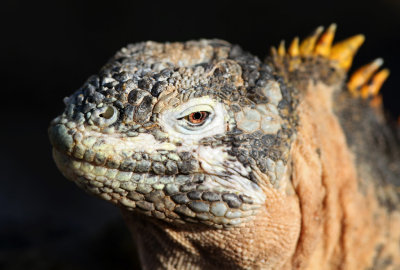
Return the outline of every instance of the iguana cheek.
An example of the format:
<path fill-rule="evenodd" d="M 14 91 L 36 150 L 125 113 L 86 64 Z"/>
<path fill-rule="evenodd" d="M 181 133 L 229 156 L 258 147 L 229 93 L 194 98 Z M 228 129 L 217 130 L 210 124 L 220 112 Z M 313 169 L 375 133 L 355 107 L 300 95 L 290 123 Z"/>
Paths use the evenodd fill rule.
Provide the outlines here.
<path fill-rule="evenodd" d="M 247 133 L 251 133 L 255 132 L 260 131 L 266 134 L 277 134 L 283 123 L 284 123 L 282 119 L 276 106 L 272 104 L 257 104 L 254 109 L 247 107 L 241 111 L 235 114 L 235 119 L 237 124 L 237 128 Z"/>

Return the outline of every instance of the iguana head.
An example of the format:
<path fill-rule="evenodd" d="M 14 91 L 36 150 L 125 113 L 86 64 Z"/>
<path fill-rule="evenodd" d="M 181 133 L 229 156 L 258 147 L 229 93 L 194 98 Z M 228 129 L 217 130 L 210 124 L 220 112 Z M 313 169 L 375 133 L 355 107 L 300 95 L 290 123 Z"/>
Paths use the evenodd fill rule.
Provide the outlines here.
<path fill-rule="evenodd" d="M 64 175 L 86 190 L 125 209 L 135 211 L 169 223 L 201 223 L 218 228 L 236 226 L 252 218 L 256 213 L 258 208 L 266 203 L 263 188 L 267 186 L 280 188 L 280 180 L 285 174 L 294 124 L 292 117 L 294 90 L 288 91 L 287 86 L 273 73 L 271 68 L 256 57 L 226 42 L 218 40 L 202 40 L 183 43 L 161 43 L 149 42 L 130 45 L 117 53 L 103 68 L 98 75 L 90 77 L 82 87 L 69 97 L 65 98 L 66 110 L 52 122 L 49 132 L 57 165 Z"/>

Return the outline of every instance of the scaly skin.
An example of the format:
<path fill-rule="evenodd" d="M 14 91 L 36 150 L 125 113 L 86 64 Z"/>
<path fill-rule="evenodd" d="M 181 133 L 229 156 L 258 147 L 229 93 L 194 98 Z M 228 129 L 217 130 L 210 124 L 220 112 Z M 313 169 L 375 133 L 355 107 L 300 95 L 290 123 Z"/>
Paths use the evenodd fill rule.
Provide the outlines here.
<path fill-rule="evenodd" d="M 164 43 L 146 42 L 128 46 L 117 53 L 97 75 L 93 76 L 76 92 L 65 100 L 66 108 L 63 114 L 52 121 L 49 132 L 56 164 L 64 175 L 84 189 L 119 206 L 136 241 L 143 269 L 399 269 L 400 217 L 398 209 L 398 194 L 393 189 L 399 176 L 399 144 L 393 133 L 389 131 L 378 109 L 365 105 L 367 101 L 346 96 L 344 81 L 348 59 L 342 60 L 336 49 L 328 56 L 322 43 L 300 46 L 299 56 L 293 48 L 288 55 L 281 49 L 264 63 L 254 56 L 224 41 L 216 40 L 201 40 L 182 43 Z M 357 121 L 372 124 L 385 130 L 387 146 L 371 145 L 373 134 L 363 136 L 363 124 L 352 124 L 348 115 L 358 115 L 343 100 L 355 100 L 362 112 L 375 111 L 366 119 Z M 381 157 L 374 159 L 364 154 L 373 148 Z M 386 148 L 397 149 L 388 155 Z M 373 166 L 377 159 L 381 160 L 379 166 Z"/>

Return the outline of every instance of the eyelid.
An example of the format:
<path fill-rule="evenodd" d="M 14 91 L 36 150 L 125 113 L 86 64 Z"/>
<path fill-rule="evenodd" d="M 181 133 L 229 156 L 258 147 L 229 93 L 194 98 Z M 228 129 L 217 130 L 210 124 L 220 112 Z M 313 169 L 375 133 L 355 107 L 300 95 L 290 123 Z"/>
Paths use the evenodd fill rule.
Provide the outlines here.
<path fill-rule="evenodd" d="M 192 113 L 200 111 L 205 111 L 211 114 L 214 112 L 213 108 L 209 105 L 203 104 L 205 105 L 197 105 L 189 108 L 185 110 L 177 115 L 177 119 L 181 119 Z"/>

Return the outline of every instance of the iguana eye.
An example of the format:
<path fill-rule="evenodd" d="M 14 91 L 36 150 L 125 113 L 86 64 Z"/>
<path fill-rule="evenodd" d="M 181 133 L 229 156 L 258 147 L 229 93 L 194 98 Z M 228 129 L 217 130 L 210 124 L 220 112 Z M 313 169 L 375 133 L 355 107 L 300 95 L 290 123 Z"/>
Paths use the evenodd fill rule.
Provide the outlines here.
<path fill-rule="evenodd" d="M 205 104 L 198 104 L 200 105 L 191 106 L 182 111 L 177 115 L 176 119 L 178 120 L 177 124 L 183 128 L 187 130 L 193 131 L 202 129 L 206 127 L 207 125 L 211 123 L 215 116 L 214 110 L 211 105 Z"/>
<path fill-rule="evenodd" d="M 184 117 L 185 120 L 194 125 L 202 125 L 208 117 L 210 113 L 206 111 L 196 111 L 198 112 L 193 112 L 188 115 Z"/>
<path fill-rule="evenodd" d="M 217 101 L 207 96 L 205 97 L 194 98 L 185 102 L 178 106 L 169 108 L 166 110 L 160 113 L 158 120 L 163 129 L 177 138 L 185 138 L 185 140 L 198 140 L 204 137 L 208 137 L 217 134 L 223 134 L 226 130 L 226 126 L 225 124 L 229 116 L 228 116 L 223 103 Z"/>

